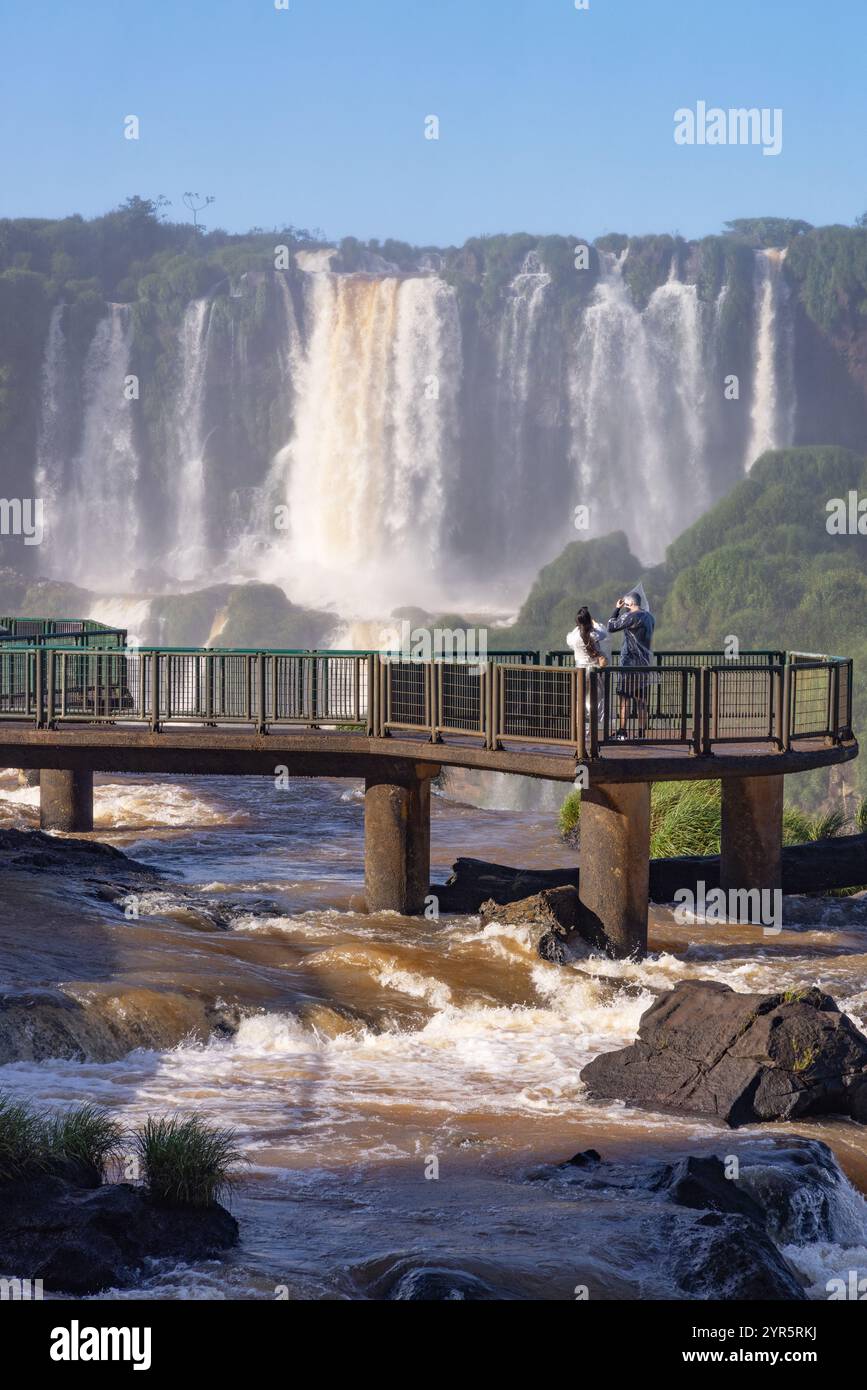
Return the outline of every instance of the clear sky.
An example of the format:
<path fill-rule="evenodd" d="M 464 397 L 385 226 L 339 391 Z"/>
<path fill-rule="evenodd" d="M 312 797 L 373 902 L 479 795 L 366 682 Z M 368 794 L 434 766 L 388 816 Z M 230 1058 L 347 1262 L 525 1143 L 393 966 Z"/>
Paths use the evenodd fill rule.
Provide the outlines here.
<path fill-rule="evenodd" d="M 391 236 L 422 244 L 461 243 L 468 235 L 520 230 L 596 236 L 606 231 L 708 233 L 735 216 L 787 215 L 818 223 L 851 221 L 867 208 L 867 0 L 592 0 L 583 12 L 570 0 L 289 0 L 286 11 L 262 0 L 0 0 L 0 216 L 95 215 L 133 194 L 171 198 L 170 217 L 185 218 L 180 194 L 189 189 L 215 196 L 204 223 L 236 231 L 289 224 L 322 228 L 329 238 Z M 701 101 L 718 106 L 781 107 L 784 149 L 774 158 L 751 146 L 677 146 L 673 140 L 674 111 Z M 124 139 L 123 120 L 132 113 L 140 119 L 140 140 Z M 440 139 L 424 139 L 425 116 L 439 117 Z"/>

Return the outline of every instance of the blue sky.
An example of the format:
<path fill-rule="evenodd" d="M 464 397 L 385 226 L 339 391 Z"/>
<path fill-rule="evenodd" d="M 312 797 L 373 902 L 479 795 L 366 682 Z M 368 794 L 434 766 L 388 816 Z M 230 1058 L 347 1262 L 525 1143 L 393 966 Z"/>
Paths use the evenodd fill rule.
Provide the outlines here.
<path fill-rule="evenodd" d="M 422 244 L 460 243 L 469 235 L 520 230 L 596 236 L 606 231 L 676 231 L 689 237 L 719 230 L 727 218 L 768 214 L 847 223 L 867 208 L 866 0 L 591 0 L 588 12 L 575 10 L 574 0 L 288 0 L 289 10 L 275 10 L 274 0 L 93 0 L 49 5 L 0 0 L 3 84 L 0 94 L 0 216 L 94 215 L 134 193 L 172 198 L 171 216 L 186 217 L 180 198 L 186 188 L 215 195 L 204 222 L 233 230 L 289 224 L 322 228 L 330 238 L 391 236 Z M 766 158 L 757 147 L 680 147 L 673 142 L 673 112 L 700 100 L 710 105 L 780 107 L 783 112 L 783 153 Z M 123 118 L 140 117 L 140 140 L 123 139 Z M 425 116 L 440 120 L 440 140 L 424 139 Z"/>

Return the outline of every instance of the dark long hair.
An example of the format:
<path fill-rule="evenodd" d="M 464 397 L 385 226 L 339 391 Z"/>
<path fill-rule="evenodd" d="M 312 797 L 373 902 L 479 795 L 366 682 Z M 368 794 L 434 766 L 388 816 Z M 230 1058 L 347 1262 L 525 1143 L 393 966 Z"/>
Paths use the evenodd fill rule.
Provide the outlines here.
<path fill-rule="evenodd" d="M 601 655 L 593 634 L 593 621 L 589 609 L 585 606 L 577 611 L 576 620 L 585 646 L 590 655 L 596 659 Z"/>

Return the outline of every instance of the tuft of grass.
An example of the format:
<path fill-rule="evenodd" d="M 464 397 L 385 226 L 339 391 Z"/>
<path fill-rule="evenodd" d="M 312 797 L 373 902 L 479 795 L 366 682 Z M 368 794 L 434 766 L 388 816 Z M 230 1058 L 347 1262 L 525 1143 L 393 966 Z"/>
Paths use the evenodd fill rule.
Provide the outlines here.
<path fill-rule="evenodd" d="M 44 1120 L 44 1134 L 48 1161 L 68 1161 L 93 1171 L 103 1182 L 109 1162 L 119 1156 L 123 1146 L 124 1130 L 101 1106 L 87 1103 Z"/>
<path fill-rule="evenodd" d="M 793 1046 L 793 1065 L 792 1070 L 796 1073 L 801 1073 L 809 1070 L 818 1058 L 818 1048 L 814 1045 L 809 1045 L 802 1050 L 796 1042 Z"/>
<path fill-rule="evenodd" d="M 716 781 L 658 782 L 652 788 L 650 826 L 650 854 L 652 858 L 711 855 L 720 853 L 721 798 L 720 783 Z"/>
<path fill-rule="evenodd" d="M 202 1207 L 210 1205 L 235 1185 L 233 1169 L 245 1159 L 236 1145 L 236 1133 L 233 1129 L 209 1127 L 197 1115 L 188 1117 L 149 1117 L 135 1135 L 135 1144 L 142 1166 L 145 1183 L 152 1197 L 163 1205 Z"/>
<path fill-rule="evenodd" d="M 572 842 L 578 830 L 580 822 L 581 796 L 580 789 L 576 788 L 567 795 L 560 808 L 558 818 L 560 835 L 568 843 Z"/>
<path fill-rule="evenodd" d="M 47 1161 L 45 1123 L 42 1114 L 25 1102 L 19 1102 L 0 1096 L 0 1182 L 7 1182 L 33 1175 L 45 1169 Z"/>
<path fill-rule="evenodd" d="M 839 836 L 847 826 L 847 818 L 842 811 L 835 809 L 825 813 L 810 814 L 792 806 L 785 806 L 783 817 L 783 844 L 798 844 L 827 839 Z"/>
<path fill-rule="evenodd" d="M 855 815 L 855 821 L 856 829 L 861 833 L 867 832 L 867 798 L 864 798 L 860 803 Z"/>

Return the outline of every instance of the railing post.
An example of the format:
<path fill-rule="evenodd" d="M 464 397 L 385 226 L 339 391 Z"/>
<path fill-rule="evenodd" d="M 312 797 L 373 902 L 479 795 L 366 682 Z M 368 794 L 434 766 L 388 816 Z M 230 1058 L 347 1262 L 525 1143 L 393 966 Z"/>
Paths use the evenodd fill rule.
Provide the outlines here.
<path fill-rule="evenodd" d="M 255 654 L 256 663 L 257 693 L 257 706 L 256 733 L 261 734 L 267 733 L 266 710 L 266 684 L 265 653 L 260 651 Z"/>
<path fill-rule="evenodd" d="M 34 664 L 34 670 L 35 720 L 37 729 L 44 727 L 45 718 L 43 682 L 44 674 L 44 649 L 42 645 L 37 645 L 35 649 Z"/>
<path fill-rule="evenodd" d="M 390 660 L 380 660 L 380 677 L 379 718 L 379 733 L 381 737 L 391 736 L 388 726 L 391 716 L 391 687 Z"/>
<path fill-rule="evenodd" d="M 159 732 L 161 726 L 159 716 L 160 690 L 159 655 L 155 649 L 151 653 L 151 715 L 150 724 L 151 732 Z"/>
<path fill-rule="evenodd" d="M 442 701 L 442 665 L 434 660 L 429 663 L 425 663 L 426 671 L 425 682 L 428 695 L 428 719 L 430 734 L 430 740 L 433 744 L 439 741 L 438 728 L 439 720 L 438 716 Z"/>
<path fill-rule="evenodd" d="M 792 725 L 792 703 L 794 692 L 793 668 L 791 662 L 787 660 L 783 668 L 782 713 L 781 742 L 782 751 L 789 751 L 791 747 Z"/>
<path fill-rule="evenodd" d="M 711 671 L 709 667 L 703 667 L 701 673 L 701 750 L 704 755 L 712 754 L 711 737 Z"/>
<path fill-rule="evenodd" d="M 54 724 L 55 714 L 55 660 L 56 654 L 53 648 L 47 651 L 47 680 L 46 719 L 47 727 L 52 728 Z"/>
<path fill-rule="evenodd" d="M 585 667 L 575 668 L 570 680 L 572 700 L 572 730 L 576 748 L 576 761 L 582 762 L 586 761 L 587 752 L 586 739 L 586 701 L 587 671 Z"/>
<path fill-rule="evenodd" d="M 374 737 L 378 737 L 379 683 L 379 669 L 380 659 L 378 653 L 370 652 L 367 658 L 368 663 L 367 672 L 367 735 Z"/>
<path fill-rule="evenodd" d="M 829 668 L 829 700 L 827 730 L 827 742 L 833 746 L 838 741 L 837 734 L 837 712 L 839 708 L 839 666 L 835 661 Z"/>
<path fill-rule="evenodd" d="M 693 705 L 693 724 L 690 751 L 691 755 L 698 756 L 702 751 L 702 723 L 703 691 L 702 674 L 700 669 L 693 669 L 691 673 Z"/>
<path fill-rule="evenodd" d="M 599 680 L 603 680 L 603 737 L 604 735 L 604 726 L 607 722 L 608 698 L 608 680 L 604 673 L 595 668 L 591 668 L 589 674 L 590 704 L 590 730 L 589 753 L 590 759 L 598 758 L 599 731 L 598 726 Z"/>

